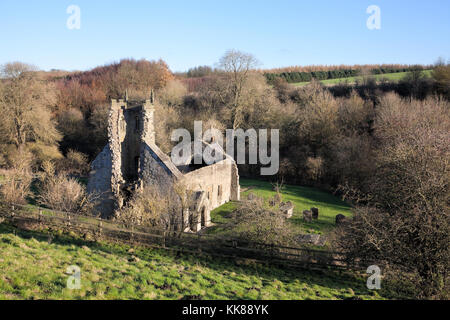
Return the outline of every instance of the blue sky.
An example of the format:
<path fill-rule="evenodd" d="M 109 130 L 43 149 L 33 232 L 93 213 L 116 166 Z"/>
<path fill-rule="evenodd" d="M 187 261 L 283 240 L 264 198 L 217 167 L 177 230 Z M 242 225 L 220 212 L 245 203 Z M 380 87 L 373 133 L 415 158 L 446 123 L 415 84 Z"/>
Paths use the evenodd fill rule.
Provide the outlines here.
<path fill-rule="evenodd" d="M 191 67 L 199 65 L 214 65 L 227 49 L 237 49 L 254 54 L 261 61 L 263 69 L 293 65 L 333 64 L 398 63 L 412 64 L 416 63 L 431 64 L 439 57 L 450 58 L 450 0 L 409 1 L 403 0 L 317 0 L 311 1 L 289 0 L 221 0 L 152 1 L 56 0 L 25 1 L 21 0 L 0 0 L 0 64 L 11 61 L 21 61 L 34 64 L 43 69 L 84 70 L 128 57 L 165 60 L 173 71 L 184 71 Z M 378 5 L 381 10 L 381 30 L 369 30 L 365 25 L 370 15 L 365 12 L 368 5 Z M 70 15 L 66 13 L 67 7 L 72 4 L 81 7 L 81 30 L 69 30 L 65 25 Z"/>

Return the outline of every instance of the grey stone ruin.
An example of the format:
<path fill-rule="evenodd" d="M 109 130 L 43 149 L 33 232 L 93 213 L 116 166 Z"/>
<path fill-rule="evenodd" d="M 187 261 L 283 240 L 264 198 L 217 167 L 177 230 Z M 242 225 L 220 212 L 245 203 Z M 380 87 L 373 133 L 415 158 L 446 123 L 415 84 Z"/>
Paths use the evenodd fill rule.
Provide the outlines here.
<path fill-rule="evenodd" d="M 336 214 L 335 222 L 336 220 L 336 225 L 340 225 L 344 224 L 347 220 L 347 218 L 342 214 L 338 214 L 337 216 Z"/>
<path fill-rule="evenodd" d="M 317 220 L 318 220 L 319 216 L 319 209 L 314 207 L 309 210 L 312 212 L 312 219 Z"/>
<path fill-rule="evenodd" d="M 307 210 L 304 210 L 303 213 L 303 217 L 306 222 L 311 222 L 312 220 L 312 215 L 311 211 Z"/>
<path fill-rule="evenodd" d="M 280 207 L 280 211 L 284 214 L 287 219 L 291 218 L 293 216 L 294 206 L 292 202 L 290 201 L 289 201 L 285 203 L 283 202 L 281 203 L 279 209 Z"/>
<path fill-rule="evenodd" d="M 88 192 L 101 195 L 98 206 L 103 218 L 114 218 L 127 203 L 133 194 L 147 186 L 157 187 L 164 194 L 168 194 L 179 182 L 192 192 L 192 208 L 181 213 L 183 217 L 181 225 L 177 226 L 178 230 L 198 232 L 203 228 L 211 225 L 210 211 L 229 201 L 240 201 L 239 177 L 236 162 L 219 147 L 214 145 L 215 150 L 223 156 L 221 161 L 211 164 L 195 164 L 193 159 L 199 155 L 202 159 L 203 150 L 211 146 L 208 142 L 201 140 L 187 142 L 186 147 L 191 149 L 192 153 L 185 163 L 177 164 L 173 163 L 171 157 L 163 152 L 156 144 L 155 138 L 156 130 L 154 124 L 155 100 L 153 90 L 148 100 L 141 101 L 129 100 L 127 91 L 124 99 L 112 99 L 108 121 L 108 143 L 92 163 L 90 175 L 87 188 Z M 202 150 L 196 151 L 194 144 L 199 144 Z"/>

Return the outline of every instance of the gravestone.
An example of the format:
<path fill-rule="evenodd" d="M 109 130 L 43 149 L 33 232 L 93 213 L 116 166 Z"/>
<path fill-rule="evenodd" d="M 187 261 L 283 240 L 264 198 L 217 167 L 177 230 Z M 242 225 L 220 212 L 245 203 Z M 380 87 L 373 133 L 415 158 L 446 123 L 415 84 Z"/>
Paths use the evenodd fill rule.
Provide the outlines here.
<path fill-rule="evenodd" d="M 311 211 L 307 210 L 304 210 L 303 213 L 303 217 L 306 222 L 311 222 L 312 220 L 312 215 Z"/>
<path fill-rule="evenodd" d="M 319 216 L 319 209 L 314 207 L 310 210 L 312 213 L 312 219 L 317 220 Z"/>
<path fill-rule="evenodd" d="M 336 225 L 341 225 L 346 222 L 347 219 L 346 218 L 343 214 L 340 214 L 336 215 Z"/>
<path fill-rule="evenodd" d="M 283 202 L 281 202 L 280 207 L 280 211 L 284 214 L 287 219 L 291 218 L 293 214 L 294 206 L 292 202 L 290 201 L 289 201 L 285 203 Z"/>

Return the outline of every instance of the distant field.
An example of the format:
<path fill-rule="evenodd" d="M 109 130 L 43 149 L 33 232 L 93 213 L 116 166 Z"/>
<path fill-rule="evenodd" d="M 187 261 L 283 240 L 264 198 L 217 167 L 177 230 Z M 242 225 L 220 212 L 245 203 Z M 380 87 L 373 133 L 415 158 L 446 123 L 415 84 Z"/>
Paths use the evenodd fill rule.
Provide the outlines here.
<path fill-rule="evenodd" d="M 292 201 L 295 207 L 293 216 L 290 220 L 299 233 L 317 233 L 322 234 L 331 231 L 335 225 L 335 218 L 337 214 L 343 214 L 347 216 L 351 215 L 350 206 L 333 195 L 315 188 L 298 186 L 286 185 L 282 191 L 282 201 Z M 276 195 L 271 183 L 263 181 L 246 179 L 240 179 L 241 189 L 249 189 L 241 193 L 241 199 L 246 199 L 249 193 L 252 192 L 258 196 L 268 199 Z M 228 222 L 227 215 L 236 208 L 237 203 L 228 203 L 212 211 L 211 216 L 213 222 L 224 223 Z M 308 210 L 312 207 L 319 207 L 319 219 L 310 223 L 304 222 L 302 215 L 303 210 Z"/>
<path fill-rule="evenodd" d="M 405 77 L 408 73 L 409 72 L 400 72 L 396 73 L 392 73 L 373 75 L 377 82 L 384 78 L 390 81 L 394 81 L 396 82 L 400 80 Z M 353 77 L 333 79 L 329 79 L 320 81 L 322 83 L 326 85 L 333 85 L 341 83 L 346 83 L 351 84 L 355 84 L 357 79 L 362 80 L 362 76 L 356 76 L 358 77 Z M 431 77 L 432 70 L 425 70 L 423 72 L 426 78 L 427 77 Z M 291 85 L 298 86 L 302 86 L 307 84 L 311 82 L 300 82 L 298 83 L 294 83 Z"/>
<path fill-rule="evenodd" d="M 166 251 L 138 248 L 131 249 L 125 245 L 103 244 L 88 242 L 75 238 L 56 236 L 50 244 L 47 236 L 41 233 L 19 231 L 6 225 L 0 224 L 0 289 L 0 300 L 9 299 L 179 299 L 273 299 L 277 300 L 288 299 L 292 300 L 315 299 L 382 299 L 383 292 L 370 291 L 365 287 L 366 279 L 346 273 L 326 272 L 312 272 L 304 270 L 290 270 L 228 260 L 183 255 L 179 256 Z M 79 267 L 81 272 L 81 289 L 68 289 L 66 285 L 70 274 L 66 273 L 67 268 L 73 265 Z"/>

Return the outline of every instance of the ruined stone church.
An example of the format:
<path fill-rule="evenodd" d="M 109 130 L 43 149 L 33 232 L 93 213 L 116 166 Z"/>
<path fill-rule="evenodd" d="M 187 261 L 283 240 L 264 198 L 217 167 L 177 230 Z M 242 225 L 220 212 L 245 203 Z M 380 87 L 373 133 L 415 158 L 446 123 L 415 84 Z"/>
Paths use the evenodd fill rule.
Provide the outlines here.
<path fill-rule="evenodd" d="M 222 161 L 209 165 L 193 165 L 194 154 L 184 165 L 177 166 L 172 162 L 170 157 L 161 151 L 156 144 L 155 139 L 153 93 L 150 98 L 144 102 L 130 101 L 126 99 L 112 100 L 108 123 L 108 143 L 92 163 L 87 192 L 100 194 L 100 202 L 98 208 L 103 218 L 113 217 L 116 211 L 123 207 L 126 201 L 135 191 L 148 185 L 156 186 L 164 193 L 176 183 L 181 181 L 191 191 L 193 199 L 192 204 L 189 209 L 182 213 L 182 230 L 196 232 L 211 225 L 210 211 L 231 200 L 238 201 L 240 196 L 239 178 L 237 166 L 234 160 L 224 152 Z M 201 140 L 202 147 L 206 147 L 210 144 Z"/>

